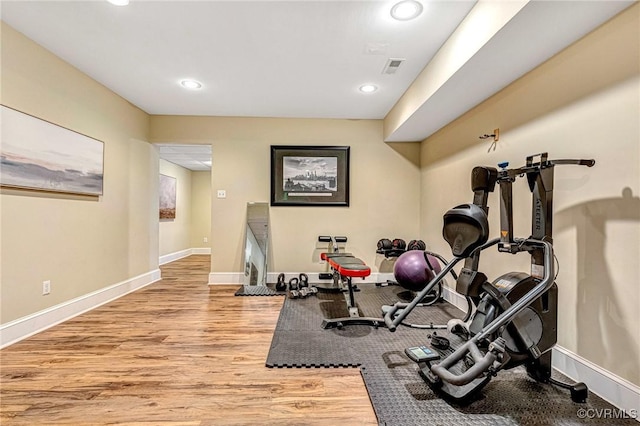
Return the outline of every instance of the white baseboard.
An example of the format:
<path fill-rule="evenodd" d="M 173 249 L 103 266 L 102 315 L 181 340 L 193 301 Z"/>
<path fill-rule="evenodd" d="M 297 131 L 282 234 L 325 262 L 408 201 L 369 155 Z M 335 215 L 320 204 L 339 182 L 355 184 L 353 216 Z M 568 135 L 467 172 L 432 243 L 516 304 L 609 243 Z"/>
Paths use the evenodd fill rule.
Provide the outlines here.
<path fill-rule="evenodd" d="M 88 311 L 155 282 L 161 279 L 161 271 L 157 269 L 113 285 L 62 303 L 7 323 L 0 326 L 0 349 L 38 333 Z"/>
<path fill-rule="evenodd" d="M 640 412 L 640 388 L 624 379 L 603 369 L 595 364 L 564 348 L 556 345 L 553 349 L 552 356 L 552 363 L 554 368 L 574 381 L 582 382 L 586 384 L 591 392 L 606 400 L 618 408 L 623 410 L 629 415 L 636 413 L 636 419 L 640 421 L 640 417 L 637 416 Z"/>
<path fill-rule="evenodd" d="M 185 257 L 187 257 L 193 254 L 211 254 L 211 248 L 189 248 L 172 253 L 160 256 L 159 259 L 159 265 L 163 265 Z"/>
<path fill-rule="evenodd" d="M 211 253 L 211 248 L 209 247 L 205 247 L 203 248 L 192 248 L 192 253 L 190 254 L 195 254 L 210 255 Z"/>
<path fill-rule="evenodd" d="M 159 265 L 163 265 L 174 261 L 191 255 L 192 253 L 192 249 L 190 248 L 188 249 L 187 249 L 172 253 L 160 256 L 159 259 Z"/>

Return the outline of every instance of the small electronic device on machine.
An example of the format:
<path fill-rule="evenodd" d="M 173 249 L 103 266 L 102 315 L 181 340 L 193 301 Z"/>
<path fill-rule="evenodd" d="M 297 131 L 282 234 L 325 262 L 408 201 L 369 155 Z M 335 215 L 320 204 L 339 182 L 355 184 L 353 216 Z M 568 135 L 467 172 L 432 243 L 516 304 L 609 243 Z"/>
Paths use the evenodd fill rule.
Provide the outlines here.
<path fill-rule="evenodd" d="M 440 355 L 432 349 L 426 346 L 420 346 L 416 347 L 405 348 L 405 354 L 412 360 L 417 363 L 427 362 L 435 360 L 440 359 Z"/>

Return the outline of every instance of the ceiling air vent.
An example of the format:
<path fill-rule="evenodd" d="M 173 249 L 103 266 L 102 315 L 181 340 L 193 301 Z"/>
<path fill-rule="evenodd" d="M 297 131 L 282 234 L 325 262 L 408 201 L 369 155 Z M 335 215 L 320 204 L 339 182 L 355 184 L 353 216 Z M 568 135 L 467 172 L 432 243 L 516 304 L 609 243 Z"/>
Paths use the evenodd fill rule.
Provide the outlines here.
<path fill-rule="evenodd" d="M 396 58 L 389 58 L 386 63 L 382 73 L 385 74 L 395 74 L 398 69 L 400 66 L 405 60 L 406 59 Z"/>

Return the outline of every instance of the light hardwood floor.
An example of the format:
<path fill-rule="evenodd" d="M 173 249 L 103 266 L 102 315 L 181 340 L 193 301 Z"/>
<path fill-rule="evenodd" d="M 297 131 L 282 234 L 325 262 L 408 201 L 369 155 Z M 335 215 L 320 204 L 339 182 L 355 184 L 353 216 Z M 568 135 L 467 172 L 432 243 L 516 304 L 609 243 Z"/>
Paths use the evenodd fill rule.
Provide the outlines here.
<path fill-rule="evenodd" d="M 283 301 L 283 297 L 233 297 L 239 286 L 206 286 L 210 256 L 195 255 L 163 266 L 161 281 L 66 322 L 0 351 L 0 421 L 2 425 L 42 425 L 57 424 L 80 425 L 113 424 L 144 425 L 376 425 L 377 421 L 358 369 L 269 369 L 264 366 L 273 333 Z"/>

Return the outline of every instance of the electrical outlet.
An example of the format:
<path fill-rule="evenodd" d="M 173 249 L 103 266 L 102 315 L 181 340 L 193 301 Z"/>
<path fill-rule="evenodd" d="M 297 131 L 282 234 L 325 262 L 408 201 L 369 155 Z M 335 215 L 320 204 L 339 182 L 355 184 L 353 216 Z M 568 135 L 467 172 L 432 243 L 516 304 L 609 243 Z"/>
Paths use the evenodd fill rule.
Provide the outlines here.
<path fill-rule="evenodd" d="M 203 240 L 204 243 L 207 243 L 208 242 L 208 238 L 206 237 L 204 237 Z"/>
<path fill-rule="evenodd" d="M 217 190 L 217 198 L 226 198 L 226 190 L 222 190 L 221 189 Z"/>
<path fill-rule="evenodd" d="M 42 286 L 42 293 L 43 295 L 47 295 L 50 294 L 51 288 L 51 281 L 49 280 L 45 280 L 47 281 L 43 281 Z"/>

